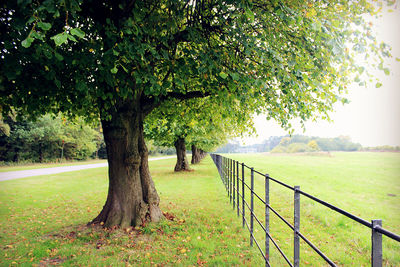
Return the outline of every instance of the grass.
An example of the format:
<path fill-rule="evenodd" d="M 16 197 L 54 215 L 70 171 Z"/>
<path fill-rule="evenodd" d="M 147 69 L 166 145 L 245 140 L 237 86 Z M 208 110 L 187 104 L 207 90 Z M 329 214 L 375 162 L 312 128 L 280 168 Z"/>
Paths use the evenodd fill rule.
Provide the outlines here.
<path fill-rule="evenodd" d="M 209 156 L 198 165 L 194 166 L 195 172 L 173 173 L 174 159 L 149 162 L 152 175 L 161 198 L 161 209 L 171 215 L 171 220 L 166 220 L 158 224 L 151 224 L 142 229 L 105 230 L 96 228 L 88 228 L 84 225 L 97 215 L 104 203 L 108 185 L 106 168 L 91 169 L 82 171 L 0 182 L 0 266 L 53 264 L 72 265 L 86 265 L 184 266 L 196 265 L 217 266 L 230 266 L 234 265 L 257 266 L 264 265 L 257 248 L 248 246 L 249 233 L 241 228 L 241 219 L 236 217 L 223 186 Z M 383 227 L 400 234 L 400 153 L 332 153 L 331 156 L 246 154 L 233 154 L 229 156 L 254 167 L 258 170 L 291 185 L 300 185 L 301 189 L 367 220 L 378 218 L 383 220 Z M 369 266 L 371 230 L 301 196 L 301 232 L 339 265 Z M 281 213 L 289 222 L 293 222 L 293 192 L 271 182 L 271 206 Z M 287 255 L 292 260 L 293 234 L 286 225 L 271 213 L 271 234 Z M 400 266 L 400 244 L 384 237 L 383 242 L 384 266 Z M 301 240 L 301 265 L 320 266 L 327 265 Z M 271 245 L 271 266 L 282 266 L 286 264 Z M 263 197 L 264 184 L 261 176 L 255 175 L 255 190 Z M 255 233 L 258 241 L 263 244 L 263 235 L 260 227 L 255 227 Z M 256 213 L 263 222 L 264 208 L 256 204 Z M 250 176 L 246 171 L 246 183 Z"/>
<path fill-rule="evenodd" d="M 106 168 L 90 169 L 82 171 L 14 180 L 0 182 L 0 266 L 19 265 L 23 266 L 61 264 L 65 266 L 81 265 L 86 266 L 123 266 L 127 265 L 162 266 L 188 266 L 192 265 L 223 266 L 239 265 L 256 266 L 263 264 L 257 252 L 248 246 L 248 234 L 240 227 L 240 221 L 233 212 L 210 158 L 206 158 L 202 163 L 193 167 L 195 172 L 173 173 L 174 159 L 149 162 L 152 174 L 161 199 L 161 209 L 170 215 L 170 220 L 165 220 L 158 224 L 151 224 L 141 229 L 111 229 L 107 230 L 84 226 L 97 215 L 105 201 L 108 185 Z"/>
<path fill-rule="evenodd" d="M 300 185 L 302 190 L 369 221 L 373 219 L 382 219 L 384 228 L 394 232 L 400 235 L 400 153 L 333 153 L 329 156 L 297 155 L 239 154 L 233 154 L 228 156 L 255 168 L 257 170 L 292 186 Z M 301 195 L 301 232 L 323 251 L 329 257 L 339 265 L 370 265 L 371 234 L 370 229 L 355 222 Z M 270 185 L 271 191 L 270 200 L 271 206 L 284 216 L 289 222 L 293 224 L 293 192 L 271 181 Z M 292 259 L 293 243 L 293 235 L 285 224 L 271 212 L 271 221 L 270 232 L 287 255 Z M 391 266 L 400 266 L 400 243 L 383 236 L 383 251 L 384 265 Z M 316 266 L 325 265 L 319 256 L 301 240 L 301 263 Z M 259 175 L 255 175 L 255 185 L 256 191 L 263 199 L 264 195 L 264 178 Z M 271 260 L 274 266 L 285 264 L 275 248 L 271 248 Z M 263 219 L 265 209 L 257 203 L 256 208 L 256 215 Z M 265 239 L 258 226 L 256 235 L 262 245 Z M 250 186 L 250 173 L 245 171 L 245 180 Z M 245 196 L 249 196 L 249 192 L 245 192 Z"/>

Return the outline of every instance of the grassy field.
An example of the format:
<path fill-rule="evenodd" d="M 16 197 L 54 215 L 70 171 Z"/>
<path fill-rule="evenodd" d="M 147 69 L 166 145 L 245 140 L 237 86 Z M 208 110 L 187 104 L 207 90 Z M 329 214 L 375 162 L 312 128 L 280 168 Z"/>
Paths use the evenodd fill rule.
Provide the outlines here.
<path fill-rule="evenodd" d="M 234 212 L 211 159 L 207 157 L 198 165 L 194 167 L 195 171 L 179 174 L 173 173 L 174 159 L 150 162 L 151 172 L 160 195 L 162 210 L 172 215 L 173 220 L 166 220 L 156 225 L 149 225 L 143 229 L 111 230 L 88 228 L 84 225 L 97 215 L 105 201 L 108 183 L 106 168 L 101 168 L 55 175 L 27 178 L 0 182 L 0 266 L 53 264 L 95 266 L 101 265 L 188 266 L 192 265 L 219 266 L 243 265 L 248 266 L 262 266 L 262 260 L 257 249 L 248 247 L 248 231 L 241 228 L 241 221 Z M 383 220 L 383 227 L 400 234 L 400 153 L 333 153 L 325 156 L 296 155 L 234 154 L 229 156 L 270 175 L 291 185 L 300 185 L 301 189 L 367 220 L 378 218 Z M 368 228 L 359 225 L 332 211 L 301 197 L 301 232 L 339 265 L 369 266 L 370 244 L 370 232 Z M 271 183 L 271 205 L 287 219 L 293 222 L 293 192 Z M 271 234 L 287 255 L 292 259 L 293 233 L 271 213 Z M 385 266 L 400 266 L 400 244 L 383 237 Z M 305 243 L 301 241 L 301 265 L 324 266 L 323 262 Z M 271 261 L 274 266 L 283 266 L 284 262 L 271 246 Z M 263 177 L 255 176 L 256 191 L 263 197 Z M 260 228 L 256 228 L 257 238 L 262 245 L 264 241 Z M 265 210 L 256 204 L 256 214 L 262 218 Z"/>
<path fill-rule="evenodd" d="M 292 186 L 299 185 L 302 190 L 369 221 L 373 219 L 382 219 L 384 228 L 400 234 L 400 153 L 333 153 L 319 156 L 308 155 L 238 154 L 226 155 L 257 170 Z M 354 266 L 369 265 L 371 242 L 371 234 L 369 229 L 329 209 L 302 196 L 301 201 L 301 232 L 323 251 L 330 258 L 339 265 Z M 271 206 L 284 216 L 289 222 L 293 224 L 293 192 L 271 181 Z M 270 232 L 291 260 L 293 258 L 293 234 L 287 226 L 276 216 L 271 212 L 271 225 Z M 383 252 L 384 264 L 388 266 L 400 266 L 400 243 L 383 236 Z M 305 243 L 301 240 L 301 262 L 315 266 L 324 264 L 323 260 Z M 256 174 L 255 179 L 255 189 L 264 198 L 264 178 Z M 271 260 L 274 265 L 281 265 L 285 263 L 275 249 L 271 248 Z M 261 219 L 264 215 L 264 209 L 256 204 L 256 213 Z M 265 240 L 260 228 L 256 229 L 258 238 L 262 245 Z M 250 184 L 250 173 L 245 171 L 246 183 Z"/>
<path fill-rule="evenodd" d="M 161 209 L 171 215 L 170 219 L 156 225 L 149 225 L 143 229 L 107 230 L 86 227 L 85 224 L 97 215 L 105 201 L 108 185 L 106 168 L 91 169 L 83 171 L 20 179 L 0 182 L 0 266 L 19 265 L 42 265 L 61 264 L 67 266 L 123 266 L 127 265 L 152 266 L 189 266 L 193 265 L 224 266 L 240 265 L 259 266 L 262 262 L 257 252 L 248 246 L 248 234 L 242 230 L 239 219 L 232 212 L 220 181 L 210 158 L 206 158 L 203 162 L 194 167 L 195 171 L 177 174 L 173 172 L 175 160 L 171 159 L 149 162 L 152 174 L 161 198 Z"/>

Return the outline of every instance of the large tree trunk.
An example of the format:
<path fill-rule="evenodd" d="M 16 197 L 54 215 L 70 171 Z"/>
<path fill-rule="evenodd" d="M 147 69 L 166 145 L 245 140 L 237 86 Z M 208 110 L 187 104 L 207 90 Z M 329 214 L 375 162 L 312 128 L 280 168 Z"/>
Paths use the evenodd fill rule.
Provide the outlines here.
<path fill-rule="evenodd" d="M 193 143 L 191 147 L 192 153 L 191 165 L 192 164 L 196 164 L 200 162 L 201 160 L 200 151 Z"/>
<path fill-rule="evenodd" d="M 174 170 L 176 171 L 174 172 L 183 171 L 188 171 L 190 170 L 189 165 L 187 158 L 186 152 L 185 139 L 180 137 L 180 138 L 177 139 L 174 144 L 176 149 L 177 158 L 177 162 Z"/>
<path fill-rule="evenodd" d="M 101 212 L 91 223 L 104 223 L 104 227 L 118 226 L 123 227 L 143 225 L 150 221 L 158 222 L 163 216 L 159 207 L 159 198 L 150 174 L 148 164 L 148 152 L 144 141 L 143 132 L 143 114 L 139 107 L 133 103 L 129 103 L 124 106 L 117 108 L 117 111 L 113 113 L 111 121 L 102 120 L 102 124 L 107 151 L 109 168 L 109 186 L 107 200 Z"/>

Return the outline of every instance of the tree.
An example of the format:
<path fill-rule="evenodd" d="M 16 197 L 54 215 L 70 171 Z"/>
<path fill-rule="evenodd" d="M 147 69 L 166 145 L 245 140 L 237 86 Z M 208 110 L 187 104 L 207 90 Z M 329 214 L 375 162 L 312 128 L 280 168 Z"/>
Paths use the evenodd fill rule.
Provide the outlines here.
<path fill-rule="evenodd" d="M 205 155 L 201 153 L 202 149 L 211 149 L 225 141 L 236 132 L 252 129 L 252 125 L 247 125 L 250 121 L 251 116 L 238 116 L 238 110 L 230 109 L 231 113 L 227 113 L 224 108 L 211 97 L 204 99 L 195 99 L 184 101 L 170 101 L 165 103 L 152 112 L 146 119 L 145 128 L 145 133 L 148 138 L 153 140 L 157 146 L 175 146 L 177 158 L 177 162 L 174 169 L 176 171 L 186 171 L 190 170 L 186 152 L 186 147 L 191 145 L 192 149 L 192 163 L 196 163 Z M 172 105 L 176 109 L 171 109 Z M 244 109 L 239 110 L 244 111 Z"/>
<path fill-rule="evenodd" d="M 259 112 L 268 111 L 268 118 L 276 118 L 285 127 L 290 127 L 289 119 L 300 117 L 302 121 L 317 117 L 326 117 L 334 104 L 346 90 L 347 74 L 362 70 L 352 62 L 351 53 L 365 53 L 367 48 L 378 54 L 380 48 L 386 56 L 390 53 L 385 45 L 376 45 L 361 14 L 374 13 L 374 6 L 366 2 L 333 0 L 329 1 L 237 1 L 233 0 L 187 1 L 116 1 L 70 0 L 22 1 L 7 0 L 2 2 L 0 10 L 0 104 L 5 115 L 13 107 L 18 114 L 27 114 L 33 117 L 48 112 L 63 112 L 68 115 L 80 115 L 96 120 L 100 118 L 107 148 L 109 167 L 109 193 L 103 209 L 93 223 L 104 222 L 104 226 L 118 226 L 140 225 L 148 221 L 158 221 L 162 216 L 159 206 L 159 198 L 150 175 L 148 165 L 148 154 L 143 135 L 143 121 L 150 112 L 166 100 L 199 98 L 214 95 L 226 109 L 238 104 Z M 355 31 L 352 23 L 360 25 Z M 351 42 L 354 46 L 346 49 Z"/>
<path fill-rule="evenodd" d="M 311 150 L 314 151 L 319 151 L 320 149 L 317 142 L 314 140 L 312 140 L 308 142 L 307 146 L 310 147 Z"/>

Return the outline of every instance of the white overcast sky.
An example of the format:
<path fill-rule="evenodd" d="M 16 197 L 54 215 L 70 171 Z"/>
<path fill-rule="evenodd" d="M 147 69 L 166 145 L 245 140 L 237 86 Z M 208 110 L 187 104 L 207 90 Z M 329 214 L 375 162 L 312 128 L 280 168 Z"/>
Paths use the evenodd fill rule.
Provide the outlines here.
<path fill-rule="evenodd" d="M 375 82 L 363 87 L 356 85 L 349 86 L 349 93 L 346 97 L 352 102 L 344 106 L 339 103 L 335 105 L 334 112 L 331 114 L 332 124 L 325 121 L 312 122 L 306 123 L 306 130 L 305 134 L 301 128 L 296 126 L 294 134 L 303 134 L 308 136 L 333 137 L 343 135 L 351 137 L 352 141 L 359 143 L 365 146 L 394 145 L 400 145 L 400 62 L 395 60 L 400 57 L 400 7 L 398 2 L 392 8 L 394 12 L 385 12 L 381 17 L 372 19 L 375 31 L 378 41 L 383 41 L 392 47 L 392 58 L 385 61 L 391 72 L 389 76 L 379 73 L 378 76 L 383 85 L 381 88 L 375 88 Z M 246 138 L 241 141 L 246 144 L 260 143 L 271 136 L 278 136 L 288 134 L 274 121 L 267 121 L 264 115 L 255 117 L 255 124 L 258 137 Z"/>

